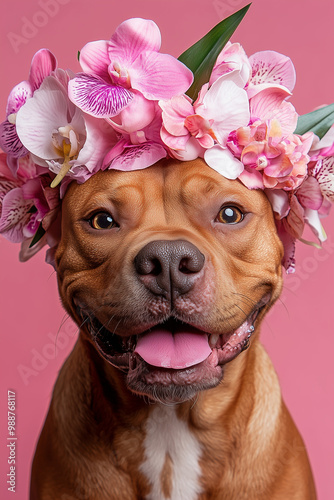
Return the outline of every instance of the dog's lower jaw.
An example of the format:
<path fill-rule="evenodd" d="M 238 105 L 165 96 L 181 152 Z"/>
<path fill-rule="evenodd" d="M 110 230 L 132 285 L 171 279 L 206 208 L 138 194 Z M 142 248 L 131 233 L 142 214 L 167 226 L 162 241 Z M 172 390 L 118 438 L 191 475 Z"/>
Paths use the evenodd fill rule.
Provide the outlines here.
<path fill-rule="evenodd" d="M 86 333 L 96 346 L 99 353 L 106 361 L 123 372 L 129 389 L 135 393 L 148 397 L 154 401 L 170 404 L 183 402 L 193 398 L 198 392 L 216 387 L 223 379 L 225 365 L 233 360 L 249 347 L 251 338 L 255 330 L 254 323 L 259 324 L 258 317 L 261 310 L 265 308 L 270 299 L 270 294 L 266 294 L 239 328 L 227 334 L 210 334 L 171 319 L 167 323 L 163 323 L 166 333 L 169 331 L 174 332 L 186 328 L 194 334 L 182 334 L 186 337 L 194 338 L 201 337 L 207 352 L 205 359 L 199 362 L 192 363 L 188 366 L 178 368 L 158 365 L 153 366 L 139 355 L 135 346 L 142 338 L 147 339 L 152 333 L 151 329 L 140 335 L 135 335 L 124 337 L 113 334 L 104 328 L 96 318 L 85 317 L 83 312 L 78 311 L 86 324 Z M 158 336 L 163 333 L 158 326 Z"/>
<path fill-rule="evenodd" d="M 176 421 L 186 428 L 191 440 L 197 442 L 196 468 L 197 472 L 196 483 L 200 493 L 192 497 L 170 497 L 179 500 L 281 500 L 316 500 L 313 484 L 303 443 L 282 402 L 277 378 L 269 359 L 256 338 L 250 349 L 226 365 L 223 382 L 215 388 L 201 392 L 195 399 L 174 406 L 172 420 L 167 410 L 156 414 L 155 409 L 165 407 L 156 402 L 150 404 L 127 388 L 124 374 L 100 357 L 93 345 L 81 335 L 73 352 L 61 372 L 55 388 L 53 400 L 36 454 L 33 469 L 33 494 L 30 500 L 48 500 L 52 498 L 78 498 L 83 497 L 91 500 L 150 499 L 155 485 L 153 477 L 148 473 L 150 452 L 163 457 L 157 480 L 160 486 L 169 444 L 172 448 L 179 438 L 174 425 Z M 169 439 L 154 439 L 155 450 L 148 449 L 150 430 L 155 424 L 167 433 Z M 173 466 L 170 472 L 175 482 L 179 474 L 175 471 L 180 455 L 173 456 Z M 56 492 L 57 496 L 45 496 L 42 492 L 46 485 L 50 491 Z M 50 463 L 41 478 L 40 471 L 45 463 Z M 188 481 L 186 466 L 181 481 Z M 169 498 L 161 495 L 158 500 Z M 161 417 L 166 422 L 162 427 Z M 92 456 L 88 450 L 95 450 Z"/>

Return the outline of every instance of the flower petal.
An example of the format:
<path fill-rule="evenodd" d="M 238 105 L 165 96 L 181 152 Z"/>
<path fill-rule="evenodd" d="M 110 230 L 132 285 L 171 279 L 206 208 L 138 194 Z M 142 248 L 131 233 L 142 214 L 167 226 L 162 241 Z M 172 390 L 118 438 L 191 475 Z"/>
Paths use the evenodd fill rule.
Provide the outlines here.
<path fill-rule="evenodd" d="M 193 106 L 192 106 L 190 98 L 184 95 L 176 96 L 171 99 L 166 101 L 162 100 L 159 101 L 159 105 L 162 110 L 162 115 L 163 125 L 167 131 L 174 136 L 188 136 L 189 134 L 188 130 L 185 127 L 184 123 L 187 116 L 194 114 Z"/>
<path fill-rule="evenodd" d="M 105 122 L 89 116 L 85 119 L 87 132 L 85 144 L 80 151 L 77 160 L 72 162 L 73 177 L 75 177 L 77 169 L 76 166 L 79 165 L 85 166 L 86 170 L 91 173 L 95 173 L 101 166 L 103 158 L 110 149 L 117 141 L 117 136 L 113 129 Z"/>
<path fill-rule="evenodd" d="M 290 208 L 289 200 L 288 196 L 286 192 L 282 190 L 273 190 L 265 189 L 265 193 L 269 200 L 272 206 L 273 212 L 278 215 L 279 220 L 287 216 L 289 212 Z"/>
<path fill-rule="evenodd" d="M 47 49 L 41 49 L 34 55 L 32 61 L 29 76 L 29 81 L 32 87 L 33 92 L 40 87 L 44 79 L 52 73 L 52 71 L 56 70 L 57 65 L 57 61 L 53 53 Z"/>
<path fill-rule="evenodd" d="M 305 224 L 304 219 L 304 215 L 305 211 L 298 201 L 297 197 L 294 194 L 290 199 L 290 210 L 287 216 L 282 219 L 283 225 L 285 228 L 293 237 L 298 239 L 302 236 Z"/>
<path fill-rule="evenodd" d="M 315 177 L 309 176 L 301 185 L 299 189 L 297 190 L 296 195 L 299 201 L 303 207 L 312 209 L 313 210 L 317 210 L 321 207 L 323 202 L 323 198 L 320 187 L 319 183 Z"/>
<path fill-rule="evenodd" d="M 108 169 L 113 169 L 123 171 L 131 171 L 144 169 L 154 164 L 162 158 L 166 157 L 167 153 L 165 149 L 161 145 L 153 143 L 145 143 L 138 146 L 130 146 L 125 149 L 122 154 L 113 159 Z"/>
<path fill-rule="evenodd" d="M 286 98 L 290 96 L 290 93 L 283 89 L 279 88 L 267 88 L 258 93 L 250 99 L 250 108 L 252 120 L 259 119 L 265 121 L 275 119 L 279 121 L 283 137 L 287 136 L 293 133 L 297 125 L 298 115 L 292 104 L 285 101 Z"/>
<path fill-rule="evenodd" d="M 244 87 L 250 78 L 251 68 L 250 64 L 243 48 L 239 43 L 234 43 L 228 42 L 220 53 L 215 64 L 211 74 L 209 84 L 211 85 L 221 76 L 232 71 L 236 70 L 240 70 L 240 78 L 243 83 L 241 87 Z"/>
<path fill-rule="evenodd" d="M 276 225 L 279 238 L 282 242 L 284 250 L 284 255 L 282 260 L 282 264 L 286 270 L 287 275 L 295 272 L 295 245 L 296 239 L 289 233 L 285 229 L 283 225 L 282 221 L 276 221 Z"/>
<path fill-rule="evenodd" d="M 59 157 L 59 153 L 55 148 L 52 141 L 52 137 L 55 131 L 60 127 L 68 124 L 68 105 L 71 103 L 61 90 L 50 91 L 48 87 L 48 82 L 46 79 L 41 88 L 35 92 L 33 98 L 29 99 L 23 107 L 18 111 L 16 124 L 18 136 L 27 149 L 36 156 L 43 159 L 53 159 Z M 82 127 L 84 131 L 84 122 L 81 116 Z"/>
<path fill-rule="evenodd" d="M 204 150 L 199 143 L 194 137 L 190 137 L 190 139 L 183 145 L 182 149 L 170 149 L 169 152 L 172 157 L 177 159 L 181 161 L 190 161 L 200 157 L 203 158 L 204 154 Z"/>
<path fill-rule="evenodd" d="M 17 134 L 16 126 L 6 120 L 0 124 L 0 146 L 3 151 L 9 155 L 15 158 L 19 158 L 24 156 L 28 154 L 28 150 L 25 148 Z"/>
<path fill-rule="evenodd" d="M 225 145 L 227 139 L 230 132 L 240 127 L 248 125 L 250 117 L 248 96 L 246 92 L 232 81 L 229 81 L 225 76 L 218 79 L 204 96 L 203 103 L 198 106 L 194 106 L 196 113 L 207 119 L 213 121 L 212 128 L 218 141 L 221 145 Z"/>
<path fill-rule="evenodd" d="M 116 115 L 130 102 L 133 97 L 133 93 L 122 87 L 109 84 L 100 78 L 91 76 L 86 74 L 79 74 L 70 81 L 68 89 L 69 93 L 69 97 L 73 103 L 85 112 L 93 116 L 100 118 L 105 118 Z"/>
<path fill-rule="evenodd" d="M 22 241 L 20 250 L 19 255 L 19 261 L 21 262 L 25 262 L 27 261 L 42 249 L 47 243 L 46 239 L 46 235 L 44 235 L 36 244 L 31 247 L 30 246 L 31 242 L 32 242 L 34 237 L 29 238 Z"/>
<path fill-rule="evenodd" d="M 108 71 L 108 67 L 110 63 L 110 59 L 108 53 L 108 41 L 101 40 L 87 43 L 82 49 L 80 53 L 80 58 L 79 60 L 82 70 L 86 73 L 101 77 L 103 80 L 108 81 L 110 80 Z"/>
<path fill-rule="evenodd" d="M 13 174 L 11 167 L 8 164 L 7 160 L 8 158 L 6 154 L 0 150 L 0 180 L 4 179 L 12 181 L 17 182 L 16 176 L 14 172 Z"/>
<path fill-rule="evenodd" d="M 315 176 L 319 183 L 321 191 L 323 195 L 326 199 L 332 203 L 334 203 L 334 156 L 331 157 L 327 157 L 322 160 L 320 168 Z"/>
<path fill-rule="evenodd" d="M 160 51 L 161 41 L 161 36 L 159 28 L 153 21 L 140 18 L 132 18 L 121 23 L 117 28 L 115 32 L 112 36 L 108 45 L 109 62 L 117 61 L 121 66 L 125 66 L 127 68 L 132 65 L 135 60 L 145 51 L 156 52 Z"/>
<path fill-rule="evenodd" d="M 134 91 L 132 100 L 120 112 L 113 120 L 107 120 L 117 132 L 129 134 L 142 130 L 152 122 L 155 116 L 155 103 L 145 98 L 141 93 Z"/>
<path fill-rule="evenodd" d="M 323 156 L 332 156 L 334 152 L 334 124 L 330 128 L 320 141 L 316 135 L 314 135 L 314 139 L 313 143 L 311 147 L 310 154 L 311 157 L 317 153 Z"/>
<path fill-rule="evenodd" d="M 176 150 L 184 150 L 186 146 L 186 145 L 190 138 L 190 134 L 185 135 L 175 136 L 169 133 L 163 125 L 161 128 L 161 133 L 160 131 L 162 141 L 170 148 Z"/>
<path fill-rule="evenodd" d="M 264 189 L 263 178 L 262 174 L 258 171 L 254 169 L 250 171 L 245 168 L 238 177 L 239 180 L 249 189 Z"/>
<path fill-rule="evenodd" d="M 6 112 L 7 118 L 11 114 L 16 113 L 22 106 L 28 98 L 32 97 L 33 91 L 31 84 L 27 81 L 23 81 L 14 87 L 10 93 L 8 98 Z"/>
<path fill-rule="evenodd" d="M 310 227 L 313 232 L 321 243 L 324 242 L 327 238 L 326 234 L 320 220 L 319 215 L 317 210 L 313 210 L 309 208 L 305 208 L 305 219 L 307 223 Z"/>
<path fill-rule="evenodd" d="M 0 178 L 0 215 L 1 213 L 1 208 L 3 200 L 7 193 L 16 188 L 20 186 L 21 185 L 17 182 L 1 177 Z"/>
<path fill-rule="evenodd" d="M 170 55 L 166 54 L 162 54 L 155 52 L 142 52 L 137 58 L 129 70 L 130 79 L 132 88 L 139 90 L 148 99 L 156 100 L 163 99 L 169 99 L 176 95 L 183 94 L 191 86 L 193 79 L 193 74 L 185 65 Z"/>
<path fill-rule="evenodd" d="M 262 51 L 256 53 L 249 57 L 249 61 L 252 67 L 252 74 L 250 82 L 251 85 L 257 85 L 265 83 L 272 83 L 282 85 L 286 87 L 291 91 L 293 90 L 296 80 L 296 73 L 291 59 L 275 51 Z"/>
<path fill-rule="evenodd" d="M 3 199 L 1 216 L 0 221 L 0 233 L 7 239 L 15 243 L 22 242 L 24 238 L 24 230 L 30 219 L 31 215 L 29 211 L 33 204 L 32 200 L 24 200 L 21 188 L 15 188 L 8 192 Z"/>
<path fill-rule="evenodd" d="M 228 179 L 237 179 L 238 177 L 244 169 L 244 165 L 237 159 L 233 155 L 229 150 L 218 145 L 217 145 L 209 149 L 207 149 L 204 154 L 204 159 L 207 164 L 216 171 Z"/>

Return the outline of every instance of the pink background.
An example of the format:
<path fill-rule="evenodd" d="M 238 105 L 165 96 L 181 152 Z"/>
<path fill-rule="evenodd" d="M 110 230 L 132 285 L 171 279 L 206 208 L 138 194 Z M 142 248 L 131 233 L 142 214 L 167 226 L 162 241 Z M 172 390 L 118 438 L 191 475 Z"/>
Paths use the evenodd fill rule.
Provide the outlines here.
<path fill-rule="evenodd" d="M 334 369 L 333 301 L 330 287 L 334 280 L 334 217 L 332 213 L 325 222 L 329 240 L 321 251 L 299 244 L 297 256 L 297 273 L 287 278 L 281 301 L 267 318 L 262 331 L 262 337 L 279 375 L 285 400 L 305 440 L 309 452 L 320 500 L 334 499 L 334 404 L 333 391 Z M 64 315 L 56 290 L 56 278 L 51 267 L 43 263 L 43 254 L 24 264 L 18 262 L 18 247 L 0 238 L 1 389 L 0 396 L 0 498 L 11 498 L 5 483 L 8 470 L 6 442 L 7 389 L 15 390 L 17 395 L 17 483 L 16 498 L 23 500 L 28 498 L 29 469 L 35 443 L 49 404 L 53 385 L 59 369 L 75 341 L 76 329 Z M 107 0 L 49 0 L 49 14 L 42 7 L 47 1 L 12 0 L 1 13 L 0 28 L 0 112 L 4 119 L 7 95 L 13 86 L 28 76 L 31 57 L 40 47 L 47 47 L 56 54 L 60 67 L 78 70 L 76 52 L 88 41 L 108 38 L 119 23 L 129 17 L 141 17 L 154 19 L 162 30 L 163 51 L 177 56 L 223 18 L 245 5 L 243 0 L 200 1 L 196 0 L 129 0 L 122 2 Z M 257 50 L 272 49 L 291 56 L 297 70 L 297 83 L 292 101 L 301 115 L 324 103 L 330 104 L 334 99 L 333 84 L 334 73 L 333 56 L 334 37 L 333 22 L 334 9 L 332 0 L 256 0 L 233 39 L 242 43 L 249 56 Z M 21 37 L 14 44 L 11 33 Z M 35 24 L 27 31 L 27 20 Z"/>

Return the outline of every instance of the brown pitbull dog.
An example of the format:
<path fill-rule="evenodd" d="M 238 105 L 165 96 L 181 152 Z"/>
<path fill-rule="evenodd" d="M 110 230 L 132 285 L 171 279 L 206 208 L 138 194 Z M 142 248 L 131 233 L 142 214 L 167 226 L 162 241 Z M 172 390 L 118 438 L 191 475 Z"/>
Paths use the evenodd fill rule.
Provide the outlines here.
<path fill-rule="evenodd" d="M 32 471 L 31 500 L 43 500 L 315 500 L 316 494 L 304 444 L 282 400 L 276 373 L 258 338 L 261 320 L 280 294 L 282 283 L 282 245 L 276 231 L 271 205 L 263 192 L 249 190 L 238 181 L 225 179 L 199 159 L 187 162 L 164 160 L 145 170 L 128 172 L 108 171 L 98 173 L 81 185 L 72 182 L 63 202 L 62 236 L 56 255 L 60 295 L 65 308 L 80 327 L 80 334 L 75 347 L 60 372 L 47 418 L 37 448 Z"/>

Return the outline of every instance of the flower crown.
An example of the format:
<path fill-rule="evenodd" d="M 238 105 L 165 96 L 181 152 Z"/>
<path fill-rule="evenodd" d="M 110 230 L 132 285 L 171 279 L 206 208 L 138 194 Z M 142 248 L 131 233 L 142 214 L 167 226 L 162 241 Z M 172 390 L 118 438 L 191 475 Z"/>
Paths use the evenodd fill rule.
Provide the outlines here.
<path fill-rule="evenodd" d="M 305 223 L 309 225 L 321 243 L 327 238 L 319 219 L 329 213 L 330 205 L 334 200 L 334 123 L 332 104 L 300 118 L 289 100 L 295 84 L 295 71 L 290 58 L 273 51 L 258 52 L 248 57 L 240 44 L 227 41 L 247 11 L 248 6 L 223 21 L 177 59 L 159 52 L 161 42 L 160 31 L 153 21 L 136 18 L 123 22 L 108 41 L 88 42 L 78 55 L 82 72 L 77 74 L 59 69 L 54 54 L 43 48 L 33 56 L 28 80 L 15 85 L 8 98 L 5 121 L 0 124 L 0 231 L 10 241 L 22 243 L 20 259 L 26 260 L 47 244 L 51 247 L 46 258 L 52 262 L 52 251 L 60 240 L 57 225 L 62 199 L 71 181 L 83 183 L 99 170 L 114 169 L 124 171 L 143 169 L 166 157 L 186 161 L 201 157 L 212 168 L 227 178 L 241 181 L 248 189 L 263 189 L 272 205 L 278 232 L 285 249 L 283 264 L 288 272 L 293 272 L 295 240 L 302 239 Z"/>

